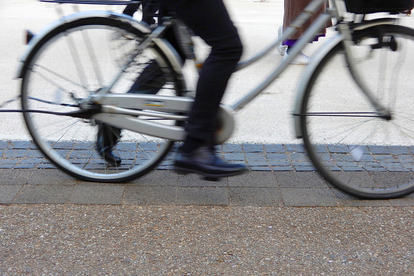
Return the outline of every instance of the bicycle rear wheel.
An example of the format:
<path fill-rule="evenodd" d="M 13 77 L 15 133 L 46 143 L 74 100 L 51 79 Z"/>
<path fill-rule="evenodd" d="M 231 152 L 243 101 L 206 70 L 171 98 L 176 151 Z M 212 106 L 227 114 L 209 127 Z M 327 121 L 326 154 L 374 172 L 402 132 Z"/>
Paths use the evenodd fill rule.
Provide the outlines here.
<path fill-rule="evenodd" d="M 137 87 L 154 88 L 156 94 L 182 96 L 182 84 L 164 57 L 163 52 L 154 46 L 137 52 L 137 47 L 143 39 L 145 33 L 131 26 L 126 20 L 100 17 L 90 17 L 78 19 L 55 28 L 39 42 L 28 57 L 23 74 L 21 93 L 22 109 L 27 110 L 37 110 L 49 112 L 66 112 L 79 111 L 81 102 L 110 84 L 117 74 L 123 72 L 121 78 L 109 93 L 126 93 L 132 86 Z M 174 142 L 126 130 L 122 130 L 120 139 L 113 150 L 123 159 L 120 165 L 110 166 L 96 151 L 98 123 L 93 120 L 48 114 L 27 112 L 24 116 L 27 127 L 34 141 L 42 153 L 58 168 L 75 177 L 88 181 L 111 182 L 125 182 L 143 175 L 156 167 L 165 158 Z M 171 119 L 158 122 L 170 125 L 177 123 Z M 146 75 L 141 86 L 137 81 L 141 74 Z M 162 60 L 163 66 L 162 71 L 157 64 Z M 126 69 L 122 69 L 131 60 L 133 61 Z M 148 91 L 138 91 L 135 93 L 148 93 Z M 148 70 L 155 67 L 154 72 Z"/>
<path fill-rule="evenodd" d="M 355 82 L 349 71 L 340 45 L 333 49 L 318 66 L 310 80 L 303 101 L 301 111 L 301 126 L 305 147 L 313 164 L 324 178 L 336 187 L 354 196 L 371 199 L 392 198 L 403 196 L 414 191 L 414 108 L 414 78 L 412 77 L 414 60 L 414 30 L 402 26 L 385 25 L 354 32 L 355 45 L 351 47 L 356 58 L 358 68 L 362 78 L 378 101 L 391 112 L 391 118 L 384 118 L 379 115 Z"/>

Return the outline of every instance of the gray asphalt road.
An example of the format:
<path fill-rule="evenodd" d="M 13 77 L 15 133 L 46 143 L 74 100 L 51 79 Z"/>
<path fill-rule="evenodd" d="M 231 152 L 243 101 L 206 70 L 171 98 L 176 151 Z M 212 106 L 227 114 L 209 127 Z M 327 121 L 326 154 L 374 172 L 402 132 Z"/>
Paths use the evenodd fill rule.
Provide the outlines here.
<path fill-rule="evenodd" d="M 0 275 L 220 275 L 411 275 L 413 270 L 413 207 L 316 208 L 188 206 L 131 206 L 37 205 L 0 206 Z"/>

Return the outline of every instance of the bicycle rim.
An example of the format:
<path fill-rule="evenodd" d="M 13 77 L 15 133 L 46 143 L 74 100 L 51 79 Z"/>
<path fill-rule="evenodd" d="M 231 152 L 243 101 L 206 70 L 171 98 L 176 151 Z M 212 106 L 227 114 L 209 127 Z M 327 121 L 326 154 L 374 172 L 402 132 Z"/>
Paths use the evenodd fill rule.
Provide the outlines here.
<path fill-rule="evenodd" d="M 79 102 L 107 86 L 133 56 L 132 65 L 125 70 L 121 78 L 109 93 L 126 93 L 149 64 L 154 64 L 163 57 L 157 49 L 145 49 L 137 55 L 136 49 L 143 36 L 139 31 L 117 20 L 97 18 L 96 19 L 80 20 L 54 30 L 39 45 L 28 60 L 28 65 L 23 75 L 21 92 L 23 109 L 59 112 L 79 111 Z M 122 158 L 122 164 L 112 166 L 101 157 L 96 150 L 98 123 L 93 120 L 48 114 L 25 113 L 24 118 L 29 131 L 35 143 L 47 158 L 60 169 L 73 176 L 88 181 L 111 182 L 125 182 L 143 175 L 156 167 L 165 158 L 172 146 L 173 142 L 126 130 L 121 130 L 121 136 L 113 151 Z M 157 69 L 155 74 L 162 72 L 165 81 L 159 81 L 158 77 L 146 71 L 147 88 L 152 84 L 161 95 L 181 95 L 177 90 L 177 80 L 168 68 L 162 70 Z M 171 125 L 177 122 L 168 120 L 159 122 Z M 169 168 L 168 158 L 163 168 Z M 148 91 L 135 91 L 135 93 L 148 93 Z"/>
<path fill-rule="evenodd" d="M 315 71 L 308 86 L 303 103 L 301 123 L 305 146 L 310 158 L 317 169 L 325 179 L 338 188 L 357 197 L 373 199 L 401 197 L 414 191 L 414 158 L 413 154 L 414 136 L 414 110 L 411 105 L 414 101 L 412 70 L 414 47 L 414 30 L 399 26 L 381 26 L 354 33 L 356 45 L 352 46 L 361 76 L 377 100 L 391 112 L 391 119 L 379 116 L 375 109 L 363 94 L 348 70 L 340 44 L 328 54 Z"/>

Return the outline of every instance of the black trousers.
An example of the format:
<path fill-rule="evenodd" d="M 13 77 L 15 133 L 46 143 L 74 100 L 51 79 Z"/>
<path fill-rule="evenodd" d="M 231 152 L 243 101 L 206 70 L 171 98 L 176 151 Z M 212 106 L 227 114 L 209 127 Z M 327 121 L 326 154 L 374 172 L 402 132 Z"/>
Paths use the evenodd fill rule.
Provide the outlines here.
<path fill-rule="evenodd" d="M 217 115 L 219 106 L 231 75 L 234 71 L 237 63 L 242 55 L 243 47 L 236 28 L 231 20 L 222 0 L 160 0 L 160 3 L 176 13 L 195 34 L 203 39 L 211 48 L 211 52 L 209 56 L 206 60 L 200 73 L 196 91 L 196 95 L 194 103 L 190 113 L 189 121 L 186 129 L 189 139 L 195 139 L 204 141 L 207 143 L 213 143 L 215 132 L 217 128 Z"/>
<path fill-rule="evenodd" d="M 142 4 L 142 9 L 143 13 L 142 17 L 142 21 L 150 25 L 155 24 L 154 16 L 156 12 L 158 9 L 158 5 L 156 1 L 141 0 L 141 4 L 131 4 L 127 5 L 123 12 L 123 14 L 128 14 L 126 15 L 132 16 L 138 10 L 140 5 Z"/>

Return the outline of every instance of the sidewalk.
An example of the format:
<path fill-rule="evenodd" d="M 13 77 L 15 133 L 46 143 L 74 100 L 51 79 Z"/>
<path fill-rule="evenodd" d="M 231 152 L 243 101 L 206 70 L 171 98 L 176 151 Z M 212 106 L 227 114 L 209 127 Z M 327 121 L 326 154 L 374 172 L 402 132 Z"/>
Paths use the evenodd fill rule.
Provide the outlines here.
<path fill-rule="evenodd" d="M 302 145 L 223 144 L 221 153 L 225 159 L 244 163 L 250 167 L 250 173 L 236 177 L 226 178 L 216 182 L 206 181 L 195 175 L 181 176 L 171 171 L 173 157 L 171 156 L 159 166 L 157 170 L 141 178 L 126 184 L 103 184 L 79 181 L 59 171 L 35 149 L 31 142 L 0 142 L 0 204 L 46 204 L 50 203 L 61 204 L 98 204 L 121 205 L 209 205 L 240 206 L 271 206 L 278 207 L 313 206 L 414 206 L 414 195 L 394 200 L 360 200 L 345 194 L 332 187 L 319 177 L 309 160 Z M 338 161 L 339 165 L 348 170 L 353 168 L 377 171 L 380 167 L 388 172 L 414 169 L 414 158 L 409 148 L 396 147 L 386 148 L 377 146 L 370 148 L 372 159 L 377 160 L 374 166 L 371 162 L 354 164 Z M 395 174 L 389 174 L 391 183 Z"/>

